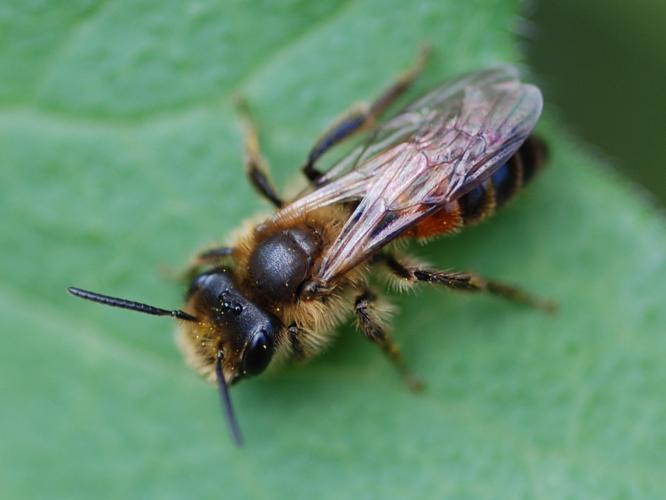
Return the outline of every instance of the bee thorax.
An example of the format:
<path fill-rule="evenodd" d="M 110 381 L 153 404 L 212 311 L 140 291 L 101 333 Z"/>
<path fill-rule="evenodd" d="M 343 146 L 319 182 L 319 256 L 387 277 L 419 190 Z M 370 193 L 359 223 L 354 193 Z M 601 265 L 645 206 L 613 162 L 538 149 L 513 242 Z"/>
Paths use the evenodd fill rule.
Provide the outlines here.
<path fill-rule="evenodd" d="M 306 225 L 282 230 L 271 235 L 257 245 L 249 259 L 248 266 L 248 282 L 268 300 L 280 302 L 291 302 L 295 299 L 302 283 L 309 277 L 313 262 L 318 256 L 321 250 L 321 241 L 316 231 Z"/>

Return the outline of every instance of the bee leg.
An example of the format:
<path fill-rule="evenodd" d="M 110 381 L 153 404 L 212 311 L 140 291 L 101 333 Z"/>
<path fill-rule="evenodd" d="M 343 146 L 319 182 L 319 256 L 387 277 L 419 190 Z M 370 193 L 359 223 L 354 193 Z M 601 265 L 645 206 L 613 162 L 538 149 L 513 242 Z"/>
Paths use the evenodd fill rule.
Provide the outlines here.
<path fill-rule="evenodd" d="M 241 97 L 235 97 L 235 106 L 244 130 L 244 136 L 245 164 L 248 177 L 255 189 L 265 198 L 278 208 L 282 206 L 283 202 L 270 180 L 269 175 L 269 167 L 267 162 L 261 154 L 257 129 L 252 118 L 247 101 Z"/>
<path fill-rule="evenodd" d="M 180 269 L 170 269 L 166 268 L 161 271 L 170 279 L 188 283 L 202 271 L 201 267 L 210 266 L 216 266 L 221 265 L 224 259 L 233 255 L 234 248 L 228 247 L 213 247 L 198 254 L 185 266 Z"/>
<path fill-rule="evenodd" d="M 180 278 L 186 281 L 190 281 L 199 273 L 202 266 L 211 266 L 220 265 L 224 259 L 233 255 L 234 249 L 231 247 L 214 247 L 203 251 L 196 255 L 193 260 L 189 263 L 187 268 L 179 274 Z"/>
<path fill-rule="evenodd" d="M 293 322 L 287 329 L 287 334 L 288 342 L 291 348 L 292 355 L 296 360 L 301 361 L 305 360 L 307 356 L 303 346 L 300 340 L 300 338 L 303 333 L 299 327 Z"/>
<path fill-rule="evenodd" d="M 356 298 L 355 305 L 355 311 L 357 318 L 359 327 L 368 340 L 378 345 L 388 357 L 407 385 L 409 389 L 416 392 L 422 390 L 423 384 L 420 379 L 414 375 L 405 363 L 400 351 L 397 345 L 382 325 L 376 306 L 376 296 L 371 290 L 366 290 Z"/>
<path fill-rule="evenodd" d="M 487 292 L 515 302 L 537 308 L 549 313 L 556 312 L 556 303 L 536 297 L 516 287 L 505 283 L 489 280 L 472 273 L 427 269 L 402 264 L 394 257 L 390 255 L 383 255 L 383 260 L 394 274 L 400 278 L 414 282 L 426 282 L 445 286 L 452 289 L 470 292 Z"/>
<path fill-rule="evenodd" d="M 317 184 L 324 173 L 315 167 L 315 163 L 327 151 L 336 145 L 351 137 L 356 133 L 369 128 L 374 125 L 376 121 L 386 110 L 392 104 L 406 91 L 423 70 L 431 51 L 431 47 L 426 45 L 421 48 L 418 58 L 413 66 L 399 76 L 378 98 L 368 105 L 354 106 L 323 133 L 310 151 L 306 162 L 301 168 L 304 174 L 312 183 Z"/>
<path fill-rule="evenodd" d="M 219 261 L 226 257 L 232 256 L 234 251 L 233 247 L 214 247 L 207 250 L 201 252 L 195 257 L 194 265 L 199 265 L 214 264 L 219 263 Z"/>

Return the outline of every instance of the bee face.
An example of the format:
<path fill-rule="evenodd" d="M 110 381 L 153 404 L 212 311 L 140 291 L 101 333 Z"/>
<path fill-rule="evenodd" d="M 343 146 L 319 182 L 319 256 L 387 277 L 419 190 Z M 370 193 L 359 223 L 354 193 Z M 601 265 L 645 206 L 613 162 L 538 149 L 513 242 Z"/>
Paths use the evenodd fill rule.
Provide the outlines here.
<path fill-rule="evenodd" d="M 223 352 L 224 361 L 224 373 L 227 384 L 233 383 L 242 378 L 259 374 L 265 370 L 272 359 L 282 326 L 278 318 L 264 310 L 240 292 L 230 268 L 218 267 L 197 276 L 193 279 L 188 294 L 188 302 L 195 311 L 196 317 L 209 326 L 214 350 Z"/>

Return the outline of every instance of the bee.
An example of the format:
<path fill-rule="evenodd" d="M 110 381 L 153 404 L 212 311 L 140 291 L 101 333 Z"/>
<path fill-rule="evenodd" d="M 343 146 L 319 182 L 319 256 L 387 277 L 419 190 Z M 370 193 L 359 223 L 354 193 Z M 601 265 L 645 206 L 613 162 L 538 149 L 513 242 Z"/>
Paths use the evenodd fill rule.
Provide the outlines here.
<path fill-rule="evenodd" d="M 188 364 L 217 386 L 234 441 L 240 445 L 241 435 L 229 396 L 229 385 L 263 372 L 276 359 L 306 360 L 316 355 L 332 340 L 336 327 L 353 316 L 361 333 L 384 352 L 411 389 L 419 389 L 420 383 L 407 366 L 386 324 L 391 309 L 375 288 L 374 277 L 380 269 L 403 287 L 422 282 L 469 292 L 486 292 L 548 311 L 553 304 L 534 297 L 517 288 L 467 272 L 447 271 L 421 265 L 401 253 L 400 240 L 424 240 L 452 233 L 483 220 L 505 205 L 537 172 L 546 158 L 545 144 L 532 134 L 542 109 L 542 95 L 537 87 L 520 81 L 516 68 L 506 65 L 473 72 L 436 87 L 383 122 L 377 121 L 423 70 L 428 53 L 425 49 L 412 67 L 397 78 L 373 103 L 352 108 L 319 137 L 301 169 L 310 186 L 293 199 L 284 200 L 271 183 L 267 164 L 260 152 L 258 135 L 245 100 L 236 103 L 245 131 L 246 171 L 253 186 L 278 209 L 260 224 L 247 223 L 227 246 L 211 248 L 199 254 L 192 265 L 183 309 L 171 310 L 75 288 L 68 289 L 74 296 L 112 306 L 159 316 L 171 316 L 179 322 L 179 343 Z M 325 172 L 317 168 L 318 161 L 329 149 L 363 130 L 369 136 Z"/>

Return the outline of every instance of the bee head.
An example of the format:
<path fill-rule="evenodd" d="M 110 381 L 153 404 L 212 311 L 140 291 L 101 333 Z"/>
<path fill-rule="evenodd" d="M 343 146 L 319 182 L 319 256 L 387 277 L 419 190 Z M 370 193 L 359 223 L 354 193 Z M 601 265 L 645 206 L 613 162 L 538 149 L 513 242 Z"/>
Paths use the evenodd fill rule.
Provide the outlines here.
<path fill-rule="evenodd" d="M 231 405 L 228 386 L 243 378 L 259 374 L 265 370 L 272 359 L 282 325 L 275 316 L 265 311 L 243 295 L 237 287 L 230 269 L 219 267 L 194 277 L 187 294 L 188 311 L 164 309 L 142 303 L 105 295 L 72 287 L 67 289 L 73 296 L 107 305 L 159 316 L 171 316 L 191 326 L 191 331 L 201 338 L 200 344 L 208 351 L 207 356 L 211 360 L 211 351 L 218 388 L 233 438 L 237 444 L 241 445 L 241 434 Z"/>
<path fill-rule="evenodd" d="M 219 348 L 224 358 L 222 365 L 225 382 L 230 385 L 243 378 L 256 375 L 264 371 L 270 363 L 276 348 L 277 338 L 282 327 L 280 321 L 273 315 L 267 312 L 242 294 L 235 284 L 232 272 L 229 268 L 219 267 L 194 277 L 188 292 L 188 302 L 195 311 L 197 317 L 205 321 L 219 337 Z"/>

